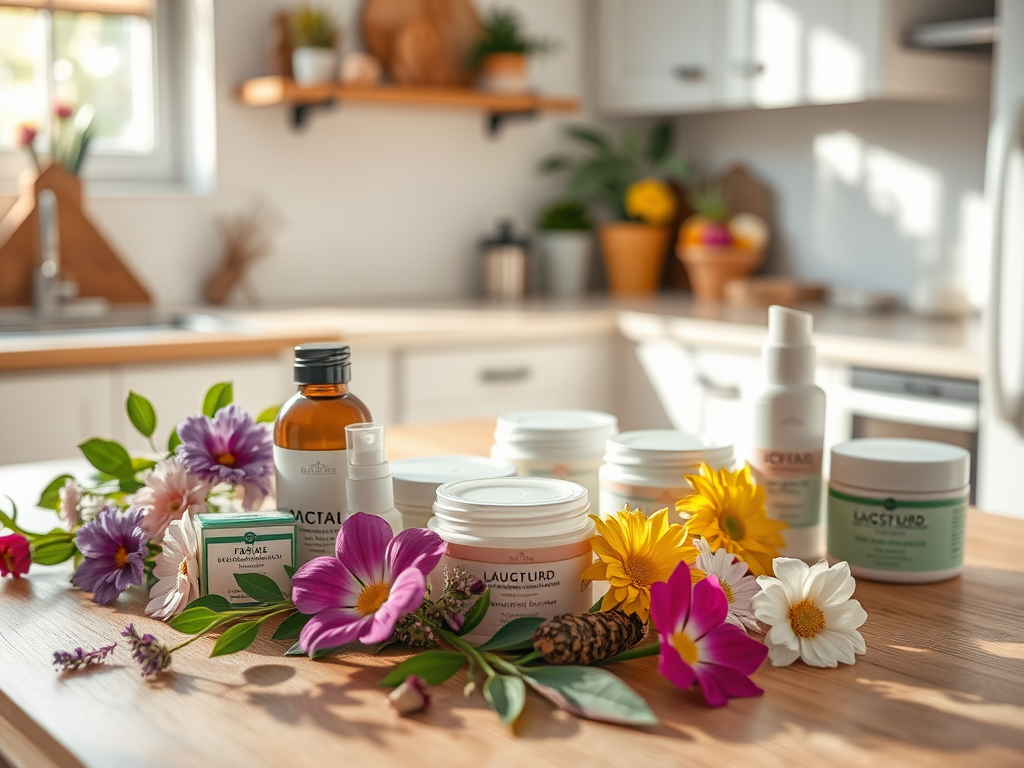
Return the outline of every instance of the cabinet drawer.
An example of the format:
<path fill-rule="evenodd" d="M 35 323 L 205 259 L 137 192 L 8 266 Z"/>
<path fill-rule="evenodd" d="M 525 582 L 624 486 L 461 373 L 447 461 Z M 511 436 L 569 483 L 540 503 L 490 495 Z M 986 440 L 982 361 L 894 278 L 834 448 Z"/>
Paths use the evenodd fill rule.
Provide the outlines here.
<path fill-rule="evenodd" d="M 550 402 L 552 407 L 605 407 L 608 397 L 608 344 L 605 338 L 556 344 L 446 350 L 417 350 L 404 353 L 400 366 L 400 410 L 403 420 L 455 417 L 449 414 L 472 415 L 491 415 L 517 407 L 541 407 Z"/>

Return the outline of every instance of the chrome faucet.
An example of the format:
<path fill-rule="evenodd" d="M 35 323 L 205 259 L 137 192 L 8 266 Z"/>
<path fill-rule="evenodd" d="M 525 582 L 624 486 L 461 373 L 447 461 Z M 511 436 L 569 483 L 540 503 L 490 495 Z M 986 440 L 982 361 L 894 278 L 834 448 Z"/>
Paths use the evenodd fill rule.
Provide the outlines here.
<path fill-rule="evenodd" d="M 40 263 L 33 276 L 33 309 L 36 314 L 43 317 L 53 317 L 60 314 L 64 301 L 77 295 L 79 286 L 73 281 L 60 280 L 60 250 L 57 201 L 54 191 L 46 189 L 39 192 L 37 199 L 37 210 L 39 219 Z"/>

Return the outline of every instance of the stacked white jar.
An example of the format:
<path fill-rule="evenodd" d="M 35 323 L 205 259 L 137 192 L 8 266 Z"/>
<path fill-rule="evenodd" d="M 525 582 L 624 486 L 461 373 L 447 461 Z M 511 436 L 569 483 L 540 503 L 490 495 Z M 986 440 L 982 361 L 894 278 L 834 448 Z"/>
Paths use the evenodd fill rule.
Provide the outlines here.
<path fill-rule="evenodd" d="M 958 576 L 963 564 L 966 513 L 969 501 L 970 454 L 961 447 L 931 441 L 904 439 L 856 439 L 831 448 L 831 478 L 829 484 L 827 534 L 829 556 L 849 562 L 852 575 L 872 580 L 901 583 L 929 583 Z"/>
<path fill-rule="evenodd" d="M 594 561 L 590 539 L 597 529 L 588 514 L 590 508 L 586 491 L 581 485 L 556 478 L 519 478 L 468 480 L 446 484 L 437 489 L 434 516 L 427 526 L 447 542 L 446 555 L 439 566 L 446 572 L 457 567 L 484 581 L 490 588 L 490 607 L 480 625 L 464 637 L 471 643 L 483 643 L 508 621 L 522 617 L 550 618 L 564 613 L 587 613 L 593 602 L 592 585 L 582 579 L 582 572 Z"/>
<path fill-rule="evenodd" d="M 460 480 L 513 477 L 516 473 L 516 467 L 508 462 L 476 456 L 462 456 L 452 455 L 409 458 L 391 462 L 391 468 L 394 490 L 394 504 L 402 512 L 404 528 L 426 528 L 428 520 L 432 517 L 437 488 L 443 484 Z"/>
<path fill-rule="evenodd" d="M 732 444 L 716 441 L 707 437 L 670 430 L 643 430 L 621 433 L 609 439 L 603 465 L 600 469 L 600 515 L 606 516 L 622 509 L 625 504 L 649 514 L 674 504 L 691 493 L 692 489 L 685 479 L 685 475 L 697 473 L 702 462 L 714 469 L 733 468 L 735 462 Z"/>
<path fill-rule="evenodd" d="M 617 432 L 617 420 L 613 415 L 595 411 L 564 409 L 539 409 L 506 413 L 498 419 L 491 454 L 493 458 L 511 462 L 516 465 L 518 475 L 526 477 L 550 477 L 572 481 L 585 487 L 591 500 L 597 498 L 599 485 L 598 478 L 607 439 Z"/>

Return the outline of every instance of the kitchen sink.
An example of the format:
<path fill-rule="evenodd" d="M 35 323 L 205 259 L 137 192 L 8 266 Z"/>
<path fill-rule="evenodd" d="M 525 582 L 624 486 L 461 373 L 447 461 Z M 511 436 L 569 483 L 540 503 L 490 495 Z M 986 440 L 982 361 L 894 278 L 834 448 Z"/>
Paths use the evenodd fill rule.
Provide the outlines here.
<path fill-rule="evenodd" d="M 28 310 L 14 310 L 0 310 L 0 336 L 78 333 L 114 333 L 146 331 L 150 330 L 203 332 L 207 333 L 230 332 L 245 332 L 250 329 L 247 324 L 206 313 L 193 311 L 171 312 L 144 309 L 110 310 L 94 314 L 67 314 L 41 318 Z"/>

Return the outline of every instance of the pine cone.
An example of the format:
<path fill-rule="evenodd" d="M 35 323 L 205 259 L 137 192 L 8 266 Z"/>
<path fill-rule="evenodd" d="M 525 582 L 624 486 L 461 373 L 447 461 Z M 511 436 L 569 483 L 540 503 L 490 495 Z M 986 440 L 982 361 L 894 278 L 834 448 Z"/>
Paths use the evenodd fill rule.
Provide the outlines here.
<path fill-rule="evenodd" d="M 569 614 L 558 616 L 545 622 L 534 631 L 533 645 L 550 665 L 589 665 L 627 650 L 642 640 L 645 634 L 644 623 L 634 614 L 628 615 L 618 610 L 577 615 Z"/>

